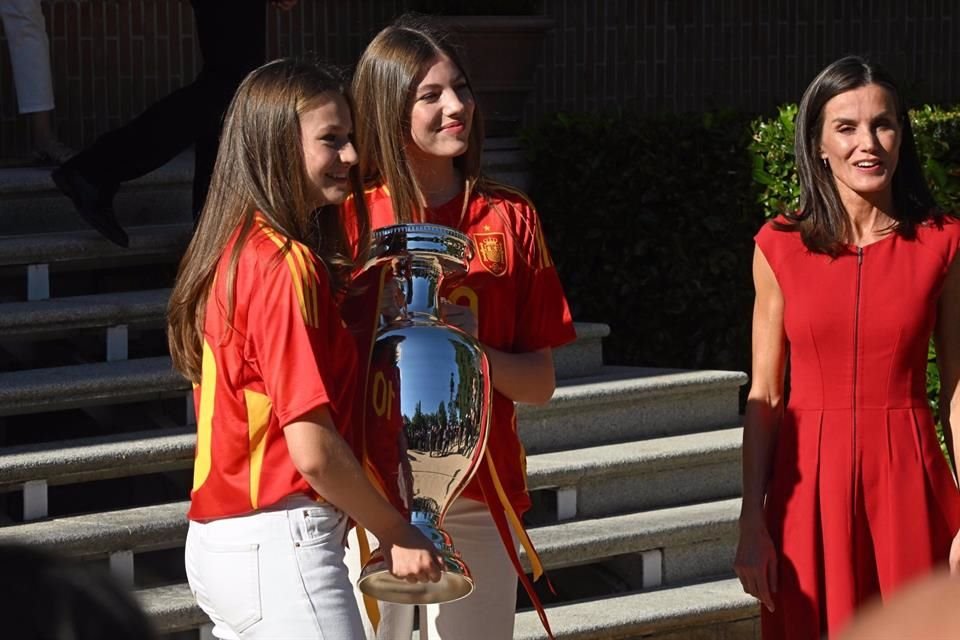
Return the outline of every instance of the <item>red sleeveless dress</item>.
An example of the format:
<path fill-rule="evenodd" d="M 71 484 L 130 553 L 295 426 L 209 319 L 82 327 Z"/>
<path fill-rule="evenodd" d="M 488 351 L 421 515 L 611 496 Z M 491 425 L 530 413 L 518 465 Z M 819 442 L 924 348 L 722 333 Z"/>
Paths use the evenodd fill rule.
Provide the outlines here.
<path fill-rule="evenodd" d="M 780 429 L 765 504 L 768 527 L 780 557 L 775 613 L 762 612 L 762 633 L 765 640 L 815 640 L 840 631 L 862 603 L 878 594 L 886 598 L 900 586 L 946 561 L 954 534 L 960 529 L 960 494 L 939 445 L 925 391 L 928 346 L 947 269 L 960 246 L 960 223 L 948 219 L 940 226 L 931 223 L 919 226 L 914 240 L 893 234 L 861 249 L 853 247 L 835 259 L 807 251 L 797 232 L 776 231 L 769 223 L 756 235 L 756 243 L 772 268 L 784 296 L 784 321 L 789 357 L 789 399 Z"/>

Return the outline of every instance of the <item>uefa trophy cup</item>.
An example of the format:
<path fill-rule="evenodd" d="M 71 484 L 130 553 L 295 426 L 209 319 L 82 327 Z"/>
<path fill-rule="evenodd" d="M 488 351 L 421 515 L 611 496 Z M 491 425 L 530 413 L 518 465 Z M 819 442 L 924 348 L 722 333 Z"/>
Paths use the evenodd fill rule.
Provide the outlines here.
<path fill-rule="evenodd" d="M 445 566 L 439 583 L 411 583 L 389 574 L 381 551 L 376 549 L 362 570 L 358 585 L 362 592 L 380 600 L 406 604 L 425 604 L 454 601 L 470 594 L 475 586 L 471 574 L 442 526 L 444 514 L 474 474 L 482 460 L 487 438 L 492 389 L 488 361 L 478 342 L 462 330 L 445 324 L 440 320 L 439 293 L 443 281 L 465 276 L 474 248 L 468 236 L 449 228 L 430 224 L 401 224 L 375 230 L 366 270 L 378 273 L 382 291 L 381 322 L 373 347 L 367 384 L 364 447 L 368 461 L 391 503 L 438 548 Z"/>

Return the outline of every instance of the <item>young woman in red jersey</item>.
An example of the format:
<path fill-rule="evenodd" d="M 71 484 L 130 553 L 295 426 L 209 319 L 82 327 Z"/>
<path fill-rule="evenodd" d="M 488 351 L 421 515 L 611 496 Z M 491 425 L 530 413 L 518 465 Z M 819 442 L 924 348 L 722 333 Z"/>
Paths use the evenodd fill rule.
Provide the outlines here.
<path fill-rule="evenodd" d="M 359 184 L 352 135 L 351 109 L 342 82 L 329 68 L 281 59 L 252 72 L 242 83 L 228 111 L 210 193 L 196 232 L 182 262 L 169 305 L 169 344 L 175 367 L 195 383 L 198 435 L 186 550 L 187 577 L 198 603 L 215 624 L 213 634 L 220 638 L 359 638 L 364 634 L 343 559 L 347 514 L 385 540 L 393 573 L 410 580 L 438 580 L 441 562 L 430 544 L 394 510 L 366 479 L 348 443 L 357 368 L 355 350 L 331 298 L 352 268 L 335 208 Z"/>
<path fill-rule="evenodd" d="M 492 370 L 494 397 L 488 453 L 475 477 L 447 513 L 443 524 L 475 577 L 476 590 L 462 601 L 425 607 L 419 623 L 430 639 L 512 638 L 518 573 L 517 544 L 530 545 L 519 519 L 531 504 L 526 488 L 524 451 L 518 436 L 514 402 L 542 404 L 551 399 L 556 383 L 551 350 L 575 339 L 573 323 L 534 208 L 524 193 L 486 180 L 480 173 L 483 126 L 468 76 L 454 49 L 428 23 L 404 17 L 376 35 L 361 57 L 354 78 L 361 174 L 366 182 L 365 200 L 373 229 L 396 223 L 425 222 L 450 226 L 470 236 L 478 249 L 465 279 L 445 292 L 444 319 L 477 337 L 487 353 Z M 413 607 L 380 603 L 380 639 L 409 638 L 413 616 Z"/>

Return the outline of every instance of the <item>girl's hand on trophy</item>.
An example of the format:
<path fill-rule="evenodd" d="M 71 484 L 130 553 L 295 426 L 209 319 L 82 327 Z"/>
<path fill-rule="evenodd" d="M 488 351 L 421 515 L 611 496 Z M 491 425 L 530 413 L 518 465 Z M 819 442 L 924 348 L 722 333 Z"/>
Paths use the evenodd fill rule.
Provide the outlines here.
<path fill-rule="evenodd" d="M 478 340 L 478 321 L 472 310 L 469 307 L 457 305 L 442 299 L 440 306 L 441 314 L 441 319 L 447 324 L 459 328 Z"/>
<path fill-rule="evenodd" d="M 412 525 L 407 524 L 405 530 L 400 533 L 399 537 L 391 541 L 384 555 L 389 571 L 398 578 L 402 578 L 412 583 L 421 582 L 436 582 L 440 580 L 443 567 L 443 561 L 435 546 Z"/>

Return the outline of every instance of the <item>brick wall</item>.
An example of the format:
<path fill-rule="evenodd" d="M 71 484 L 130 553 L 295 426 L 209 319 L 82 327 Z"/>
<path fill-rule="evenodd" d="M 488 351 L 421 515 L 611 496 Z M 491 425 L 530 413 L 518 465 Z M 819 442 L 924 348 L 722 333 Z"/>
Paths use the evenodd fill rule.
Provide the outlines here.
<path fill-rule="evenodd" d="M 826 63 L 848 52 L 868 52 L 891 69 L 914 101 L 960 102 L 960 4 L 954 0 L 701 0 L 544 0 L 544 12 L 556 22 L 543 47 L 543 62 L 536 73 L 537 90 L 527 103 L 526 121 L 557 110 L 695 111 L 716 106 L 766 112 L 780 102 L 797 99 L 808 81 Z M 189 4 L 182 0 L 43 0 L 51 41 L 58 125 L 66 141 L 80 147 L 105 130 L 118 125 L 196 74 L 199 64 Z M 302 0 L 289 15 L 268 11 L 268 48 L 271 56 L 313 54 L 349 66 L 375 31 L 403 10 L 405 0 Z M 25 123 L 18 118 L 5 38 L 0 38 L 0 159 L 23 157 L 29 148 Z"/>
<path fill-rule="evenodd" d="M 130 119 L 158 98 L 193 79 L 200 68 L 200 54 L 195 41 L 191 8 L 187 0 L 42 0 L 51 46 L 51 59 L 59 129 L 66 142 L 79 147 L 92 141 L 98 134 Z M 302 0 L 290 13 L 267 9 L 268 56 L 313 55 L 347 66 L 353 62 L 374 33 L 403 11 L 400 0 Z M 0 160 L 22 157 L 29 151 L 27 124 L 18 117 L 6 39 L 0 35 Z"/>
<path fill-rule="evenodd" d="M 812 77 L 827 63 L 848 53 L 866 53 L 891 70 L 912 101 L 960 102 L 960 3 L 955 0 L 607 0 L 546 0 L 545 9 L 558 25 L 545 46 L 544 67 L 539 79 L 539 90 L 527 112 L 528 118 L 547 111 L 635 109 L 642 111 L 697 111 L 714 107 L 729 107 L 763 113 L 786 101 L 797 101 Z"/>

